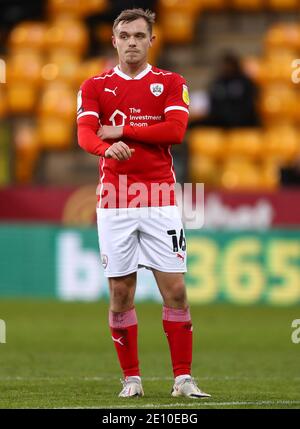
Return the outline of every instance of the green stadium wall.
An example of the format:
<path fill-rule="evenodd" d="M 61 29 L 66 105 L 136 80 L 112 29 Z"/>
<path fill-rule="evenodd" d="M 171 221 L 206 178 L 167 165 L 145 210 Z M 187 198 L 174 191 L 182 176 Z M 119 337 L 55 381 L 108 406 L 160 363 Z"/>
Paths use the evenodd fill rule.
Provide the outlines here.
<path fill-rule="evenodd" d="M 204 304 L 218 302 L 249 305 L 257 304 L 274 305 L 294 305 L 300 303 L 300 230 L 226 231 L 190 230 L 186 232 L 188 251 L 188 271 L 186 281 L 190 303 Z M 90 301 L 108 298 L 108 285 L 101 266 L 96 228 L 69 228 L 46 225 L 38 226 L 0 224 L 0 297 L 18 297 L 51 298 L 65 300 L 83 300 Z M 150 300 L 161 301 L 151 270 L 140 269 L 138 276 L 137 301 Z"/>

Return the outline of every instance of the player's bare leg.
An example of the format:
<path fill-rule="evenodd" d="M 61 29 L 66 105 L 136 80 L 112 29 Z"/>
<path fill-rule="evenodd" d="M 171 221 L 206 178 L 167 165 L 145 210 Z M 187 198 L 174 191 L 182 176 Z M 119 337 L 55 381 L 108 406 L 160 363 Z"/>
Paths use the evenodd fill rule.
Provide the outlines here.
<path fill-rule="evenodd" d="M 188 306 L 184 276 L 182 273 L 167 273 L 152 269 L 155 279 L 163 299 L 164 306 L 171 308 L 178 309 L 184 309 L 188 308 Z"/>
<path fill-rule="evenodd" d="M 143 391 L 141 383 L 138 358 L 137 341 L 137 319 L 134 304 L 134 298 L 136 287 L 136 272 L 128 275 L 120 277 L 109 278 L 110 298 L 109 323 L 112 336 L 118 356 L 120 364 L 124 375 L 123 388 L 119 396 L 124 397 L 130 397 L 143 396 Z"/>
<path fill-rule="evenodd" d="M 175 382 L 172 391 L 172 396 L 185 396 L 193 398 L 199 398 L 211 396 L 200 390 L 191 376 L 192 352 L 192 334 L 193 328 L 187 298 L 183 273 L 167 273 L 152 269 L 163 300 L 163 325 L 168 341 L 170 350 Z"/>
<path fill-rule="evenodd" d="M 137 274 L 136 272 L 125 276 L 117 277 L 113 277 L 109 278 L 110 300 L 110 311 L 118 313 L 125 312 L 133 308 L 134 304 L 134 299 L 136 287 Z"/>

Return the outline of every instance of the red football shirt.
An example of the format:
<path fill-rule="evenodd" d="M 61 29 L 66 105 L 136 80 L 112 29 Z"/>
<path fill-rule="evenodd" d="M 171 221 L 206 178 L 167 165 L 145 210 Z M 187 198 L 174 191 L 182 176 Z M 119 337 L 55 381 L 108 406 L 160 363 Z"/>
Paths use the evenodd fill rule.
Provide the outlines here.
<path fill-rule="evenodd" d="M 170 201 L 164 198 L 162 192 L 158 192 L 158 187 L 174 189 L 176 180 L 171 152 L 171 142 L 151 144 L 132 138 L 135 130 L 165 122 L 168 112 L 178 111 L 183 112 L 187 123 L 188 105 L 188 95 L 186 83 L 183 76 L 148 65 L 146 69 L 134 78 L 123 73 L 117 66 L 99 76 L 92 77 L 83 83 L 78 94 L 78 123 L 90 117 L 99 120 L 100 125 L 124 126 L 124 134 L 120 139 L 135 151 L 130 159 L 122 161 L 100 157 L 99 167 L 100 179 L 98 202 L 99 207 L 123 207 L 171 205 L 175 204 L 174 192 L 171 191 Z"/>

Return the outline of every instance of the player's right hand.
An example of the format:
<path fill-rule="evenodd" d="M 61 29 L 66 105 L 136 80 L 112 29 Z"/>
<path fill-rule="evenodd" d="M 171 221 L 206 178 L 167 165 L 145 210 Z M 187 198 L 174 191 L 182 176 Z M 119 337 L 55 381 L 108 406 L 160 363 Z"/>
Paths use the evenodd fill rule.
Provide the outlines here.
<path fill-rule="evenodd" d="M 132 149 L 128 147 L 128 145 L 121 141 L 112 144 L 105 152 L 105 158 L 112 158 L 119 161 L 128 160 L 132 155 L 135 151 L 135 149 Z"/>

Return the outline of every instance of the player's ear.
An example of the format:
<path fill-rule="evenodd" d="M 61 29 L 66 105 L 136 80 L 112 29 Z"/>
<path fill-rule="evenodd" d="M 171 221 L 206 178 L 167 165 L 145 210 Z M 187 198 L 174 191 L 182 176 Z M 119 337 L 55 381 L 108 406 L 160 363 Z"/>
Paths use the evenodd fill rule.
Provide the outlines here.
<path fill-rule="evenodd" d="M 156 37 L 154 34 L 152 37 L 151 35 L 150 42 L 150 47 L 152 47 L 152 46 L 155 41 Z"/>
<path fill-rule="evenodd" d="M 114 35 L 112 35 L 112 44 L 115 49 L 116 47 L 116 39 Z"/>

